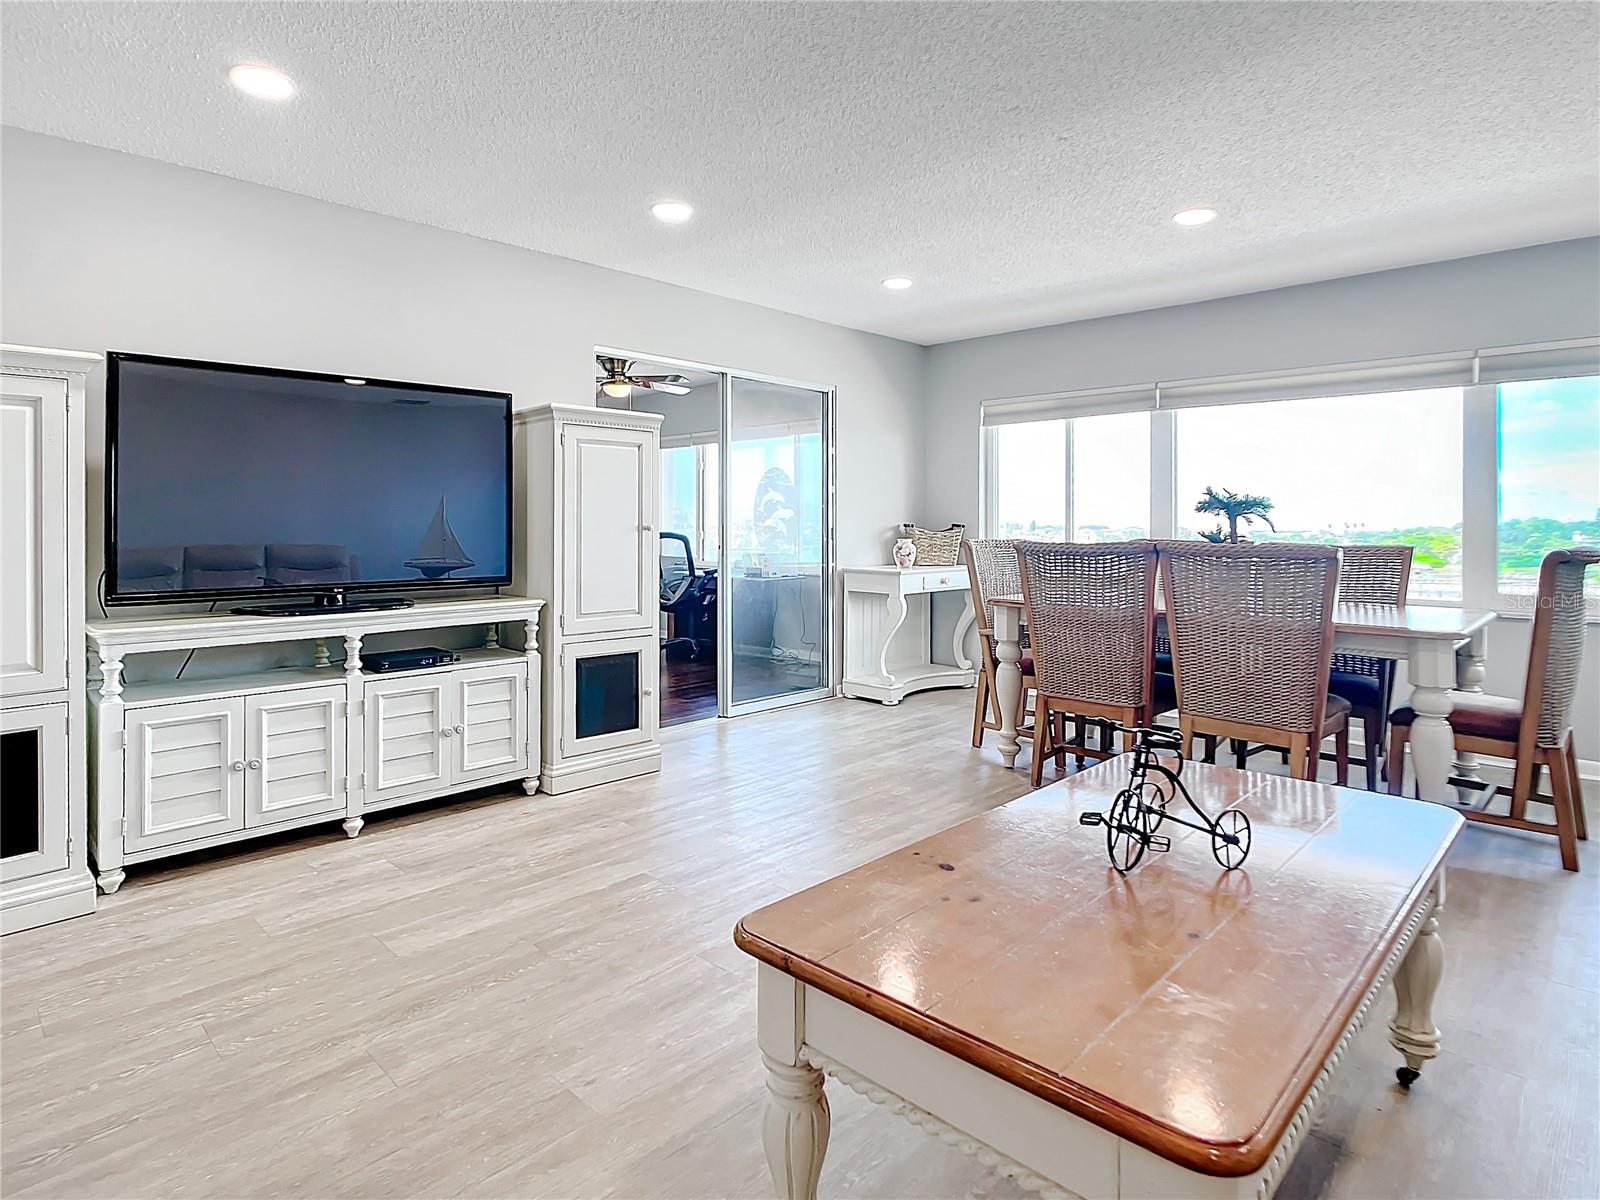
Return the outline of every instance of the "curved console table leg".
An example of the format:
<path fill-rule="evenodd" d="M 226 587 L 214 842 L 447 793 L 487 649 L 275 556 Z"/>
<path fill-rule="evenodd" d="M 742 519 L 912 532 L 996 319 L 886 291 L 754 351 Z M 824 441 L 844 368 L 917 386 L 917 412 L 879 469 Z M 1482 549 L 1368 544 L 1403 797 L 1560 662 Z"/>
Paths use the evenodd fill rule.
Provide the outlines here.
<path fill-rule="evenodd" d="M 974 623 L 975 617 L 970 591 L 965 596 L 962 614 L 956 624 L 952 641 L 952 653 L 955 664 L 963 670 L 974 670 L 974 662 L 965 655 L 965 645 L 967 633 Z"/>

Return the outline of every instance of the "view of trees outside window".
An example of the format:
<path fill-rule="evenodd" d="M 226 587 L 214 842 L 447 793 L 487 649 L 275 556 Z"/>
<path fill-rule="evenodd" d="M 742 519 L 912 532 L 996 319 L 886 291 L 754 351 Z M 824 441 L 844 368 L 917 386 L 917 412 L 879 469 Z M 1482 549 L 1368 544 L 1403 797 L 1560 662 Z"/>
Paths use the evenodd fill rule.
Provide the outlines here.
<path fill-rule="evenodd" d="M 1274 502 L 1270 515 L 1277 532 L 1252 525 L 1252 539 L 1296 542 L 1406 544 L 1416 547 L 1410 590 L 1412 600 L 1461 600 L 1462 466 L 1463 395 L 1459 387 L 1177 410 L 1175 416 L 1177 537 L 1190 539 L 1214 528 L 1215 522 L 1192 511 L 1206 485 L 1262 495 Z"/>
<path fill-rule="evenodd" d="M 1600 546 L 1600 376 L 1504 384 L 1497 389 L 1499 488 L 1497 571 L 1499 591 L 1507 595 L 1534 595 L 1541 558 L 1550 550 L 1577 545 Z M 1600 596 L 1600 587 L 1590 571 L 1586 590 L 1591 602 Z"/>

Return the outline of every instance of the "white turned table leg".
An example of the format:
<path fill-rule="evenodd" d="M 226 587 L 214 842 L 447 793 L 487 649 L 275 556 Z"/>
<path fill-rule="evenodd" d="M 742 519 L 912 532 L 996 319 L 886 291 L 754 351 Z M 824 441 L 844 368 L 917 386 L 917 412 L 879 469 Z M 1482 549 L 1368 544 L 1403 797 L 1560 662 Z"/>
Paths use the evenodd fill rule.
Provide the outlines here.
<path fill-rule="evenodd" d="M 768 1093 L 763 1118 L 763 1143 L 778 1197 L 784 1200 L 815 1200 L 832 1121 L 820 1071 L 805 1064 L 789 1066 L 765 1054 Z"/>
<path fill-rule="evenodd" d="M 1419 797 L 1437 802 L 1454 803 L 1458 798 L 1449 782 L 1455 754 L 1453 733 L 1447 719 L 1453 707 L 1451 691 L 1455 681 L 1455 648 L 1445 641 L 1418 638 L 1412 641 L 1408 661 L 1413 692 L 1411 702 L 1415 717 L 1409 737 Z"/>
<path fill-rule="evenodd" d="M 1481 630 L 1470 642 L 1457 651 L 1456 668 L 1456 692 L 1482 694 L 1486 674 L 1485 633 Z M 1468 751 L 1457 750 L 1454 755 L 1454 774 L 1461 779 L 1481 780 L 1480 763 L 1477 755 Z"/>
<path fill-rule="evenodd" d="M 1442 873 L 1434 887 L 1431 909 L 1404 959 L 1396 970 L 1394 981 L 1397 1003 L 1396 1014 L 1390 1025 L 1390 1042 L 1404 1056 L 1406 1066 L 1397 1070 L 1397 1079 L 1408 1088 L 1419 1076 L 1423 1065 L 1439 1053 L 1440 1034 L 1433 1020 L 1433 1002 L 1442 976 L 1444 961 L 1442 943 L 1438 933 L 1438 918 L 1444 907 L 1444 878 Z"/>
<path fill-rule="evenodd" d="M 1014 607 L 996 604 L 993 608 L 997 659 L 996 688 L 1000 717 L 999 748 L 1004 764 L 1009 768 L 1013 767 L 1020 751 L 1017 729 L 1019 723 L 1023 689 L 1020 659 L 1021 611 Z"/>

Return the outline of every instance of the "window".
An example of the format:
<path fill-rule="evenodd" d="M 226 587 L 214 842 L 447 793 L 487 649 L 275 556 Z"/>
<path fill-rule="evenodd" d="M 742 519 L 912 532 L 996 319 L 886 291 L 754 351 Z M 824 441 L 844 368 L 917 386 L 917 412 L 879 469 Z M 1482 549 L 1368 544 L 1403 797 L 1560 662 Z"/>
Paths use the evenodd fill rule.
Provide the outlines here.
<path fill-rule="evenodd" d="M 1408 600 L 1528 615 L 1543 557 L 1556 548 L 1600 546 L 1600 339 L 1589 338 L 1271 372 L 1145 383 L 982 401 L 985 535 L 1094 542 L 1141 537 L 1192 539 L 1227 530 L 1215 516 L 1195 512 L 1207 487 L 1266 498 L 1272 524 L 1241 522 L 1239 533 L 1258 541 L 1409 545 L 1415 549 Z M 1585 588 L 1592 619 L 1600 620 L 1600 571 L 1590 570 Z"/>
<path fill-rule="evenodd" d="M 1150 414 L 1138 412 L 1002 425 L 991 430 L 995 490 L 990 536 L 1060 541 L 1103 542 L 1149 537 L 1150 491 Z"/>
<path fill-rule="evenodd" d="M 998 538 L 1065 541 L 1066 519 L 1066 489 L 1065 420 L 1054 420 L 999 426 L 992 431 L 995 470 L 991 476 L 995 485 L 993 512 L 990 521 L 990 536 Z"/>
<path fill-rule="evenodd" d="M 1193 512 L 1206 486 L 1261 495 L 1271 500 L 1274 530 L 1258 525 L 1247 527 L 1250 537 L 1294 542 L 1411 544 L 1416 547 L 1409 595 L 1414 600 L 1459 601 L 1462 597 L 1462 390 L 1456 387 L 1418 391 L 1180 409 L 1175 415 L 1177 537 L 1194 538 L 1217 527 L 1216 520 Z"/>
<path fill-rule="evenodd" d="M 1122 541 L 1150 536 L 1150 414 L 1136 412 L 1073 419 L 1070 439 L 1072 540 L 1083 542 Z"/>
<path fill-rule="evenodd" d="M 1600 543 L 1600 376 L 1500 384 L 1496 394 L 1498 489 L 1495 562 L 1500 597 L 1530 597 L 1535 594 L 1540 563 L 1548 551 L 1582 544 L 1592 547 Z M 1586 575 L 1588 597 L 1593 604 L 1600 590 L 1593 569 Z"/>
<path fill-rule="evenodd" d="M 719 522 L 720 514 L 718 457 L 719 446 L 713 443 L 662 447 L 660 463 L 660 518 L 662 531 L 682 533 L 690 538 L 697 566 L 715 566 L 719 552 Z"/>

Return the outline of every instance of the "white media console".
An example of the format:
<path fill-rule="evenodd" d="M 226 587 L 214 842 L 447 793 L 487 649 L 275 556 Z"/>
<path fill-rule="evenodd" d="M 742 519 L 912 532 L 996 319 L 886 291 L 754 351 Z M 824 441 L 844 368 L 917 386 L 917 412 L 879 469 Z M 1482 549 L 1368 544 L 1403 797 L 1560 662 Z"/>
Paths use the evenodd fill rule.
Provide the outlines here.
<path fill-rule="evenodd" d="M 300 616 L 170 615 L 88 622 L 86 635 L 98 675 L 90 687 L 90 845 L 101 890 L 113 893 L 124 879 L 124 866 L 308 825 L 341 820 L 349 837 L 358 835 L 366 813 L 488 785 L 520 780 L 529 795 L 536 791 L 541 762 L 539 618 L 542 601 L 520 596 L 421 601 L 413 607 Z M 230 675 L 123 683 L 125 660 L 129 655 L 309 642 L 309 665 Z M 480 628 L 481 646 L 461 651 L 459 663 L 386 674 L 361 669 L 363 638 L 402 633 L 409 644 L 429 645 L 428 631 Z"/>

